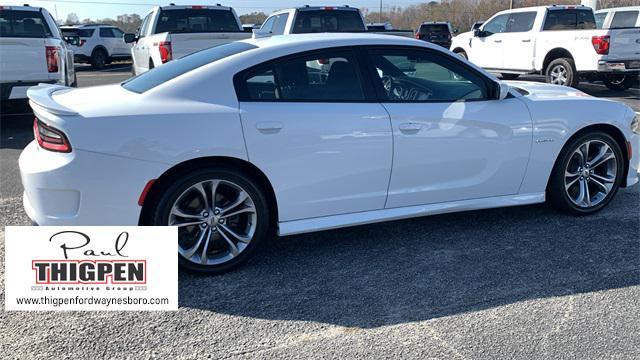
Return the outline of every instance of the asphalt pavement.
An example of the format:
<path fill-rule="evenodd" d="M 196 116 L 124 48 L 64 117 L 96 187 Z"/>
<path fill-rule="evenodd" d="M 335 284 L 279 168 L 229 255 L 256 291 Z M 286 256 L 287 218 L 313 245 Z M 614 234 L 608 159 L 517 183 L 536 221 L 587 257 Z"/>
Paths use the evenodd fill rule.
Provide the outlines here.
<path fill-rule="evenodd" d="M 590 217 L 575 217 L 559 214 L 544 205 L 540 205 L 441 215 L 275 239 L 243 268 L 220 277 L 204 277 L 181 273 L 179 286 L 180 308 L 177 312 L 54 313 L 0 312 L 0 352 L 4 358 L 205 358 L 338 358 L 539 359 L 562 358 L 593 359 L 607 358 L 634 359 L 640 354 L 640 185 L 621 190 L 608 208 Z M 12 110 L 3 105 L 0 138 L 0 217 L 3 225 L 30 225 L 21 207 L 21 186 L 17 168 L 18 153 L 31 139 L 32 116 L 27 108 L 13 105 Z M 117 82 L 127 78 L 130 70 L 118 64 L 99 72 L 88 70 L 78 72 L 79 86 Z M 591 95 L 623 101 L 640 111 L 640 90 L 613 93 L 600 84 L 584 84 L 580 88 Z M 4 266 L 0 266 L 0 277 L 4 278 Z"/>

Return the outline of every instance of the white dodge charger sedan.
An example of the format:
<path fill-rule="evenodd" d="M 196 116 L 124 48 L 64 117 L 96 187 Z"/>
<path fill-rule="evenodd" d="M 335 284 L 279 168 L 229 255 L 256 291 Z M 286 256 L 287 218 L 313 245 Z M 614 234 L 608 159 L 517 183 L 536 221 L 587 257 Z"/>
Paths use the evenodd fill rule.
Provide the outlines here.
<path fill-rule="evenodd" d="M 272 233 L 286 235 L 447 212 L 548 202 L 572 214 L 591 214 L 609 204 L 619 188 L 638 182 L 640 126 L 634 112 L 624 104 L 595 98 L 568 87 L 522 82 L 504 83 L 447 50 L 416 40 L 373 34 L 309 34 L 248 40 L 214 47 L 174 61 L 119 84 L 80 89 L 44 84 L 27 92 L 35 114 L 34 131 L 36 140 L 27 146 L 20 158 L 26 213 L 39 225 L 170 225 L 179 227 L 179 257 L 181 265 L 197 272 L 220 273 L 240 264 Z"/>

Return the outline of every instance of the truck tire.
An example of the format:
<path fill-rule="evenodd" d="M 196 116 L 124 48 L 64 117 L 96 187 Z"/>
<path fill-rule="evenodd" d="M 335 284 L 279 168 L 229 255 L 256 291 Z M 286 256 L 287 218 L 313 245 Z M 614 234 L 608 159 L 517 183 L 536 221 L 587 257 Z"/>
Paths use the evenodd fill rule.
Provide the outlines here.
<path fill-rule="evenodd" d="M 98 48 L 93 51 L 91 57 L 91 62 L 92 68 L 97 69 L 102 69 L 107 64 L 108 58 L 106 51 L 104 49 Z"/>
<path fill-rule="evenodd" d="M 570 58 L 557 58 L 549 63 L 545 71 L 546 79 L 547 83 L 572 87 L 576 88 L 579 83 L 579 76 L 575 67 L 574 61 Z"/>
<path fill-rule="evenodd" d="M 461 50 L 459 50 L 454 53 L 461 57 L 465 59 L 466 60 L 468 60 L 468 56 L 465 51 Z"/>
<path fill-rule="evenodd" d="M 623 91 L 629 89 L 633 84 L 634 80 L 634 76 L 630 75 L 620 74 L 614 75 L 608 75 L 604 77 L 604 83 L 609 89 L 619 91 Z"/>
<path fill-rule="evenodd" d="M 501 73 L 501 75 L 502 79 L 507 80 L 513 80 L 517 79 L 520 75 L 519 74 L 505 73 Z"/>

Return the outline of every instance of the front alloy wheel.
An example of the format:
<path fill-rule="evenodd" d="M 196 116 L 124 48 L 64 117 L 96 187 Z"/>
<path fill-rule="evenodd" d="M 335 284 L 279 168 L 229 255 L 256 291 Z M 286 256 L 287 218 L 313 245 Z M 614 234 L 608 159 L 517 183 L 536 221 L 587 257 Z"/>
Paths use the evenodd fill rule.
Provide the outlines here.
<path fill-rule="evenodd" d="M 590 214 L 601 209 L 609 203 L 615 195 L 620 186 L 624 170 L 624 160 L 622 151 L 616 140 L 606 133 L 596 132 L 583 135 L 571 140 L 565 147 L 560 154 L 551 175 L 547 192 L 547 196 L 552 205 L 562 211 L 578 215 Z"/>
<path fill-rule="evenodd" d="M 565 190 L 571 202 L 578 207 L 587 209 L 601 203 L 612 190 L 616 181 L 617 171 L 617 161 L 616 156 L 612 149 L 605 142 L 598 140 L 589 140 L 584 143 L 574 151 L 567 165 L 565 173 Z"/>

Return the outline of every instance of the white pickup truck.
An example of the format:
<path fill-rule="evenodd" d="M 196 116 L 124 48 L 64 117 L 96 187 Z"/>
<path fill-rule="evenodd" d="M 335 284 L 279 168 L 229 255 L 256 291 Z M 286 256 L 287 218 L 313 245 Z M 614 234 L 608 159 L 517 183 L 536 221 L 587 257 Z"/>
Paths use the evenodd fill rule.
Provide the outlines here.
<path fill-rule="evenodd" d="M 10 6 L 0 5 L 0 100 L 24 99 L 28 88 L 39 83 L 62 84 L 68 86 L 76 86 L 76 77 L 73 65 L 73 53 L 51 15 L 43 8 L 27 6 Z M 80 39 L 76 36 L 68 41 L 78 43 Z"/>
<path fill-rule="evenodd" d="M 157 6 L 147 13 L 137 34 L 125 34 L 124 38 L 126 43 L 134 43 L 131 51 L 133 61 L 132 72 L 136 75 L 172 60 L 195 52 L 203 49 L 251 37 L 251 34 L 244 31 L 238 17 L 232 8 L 218 5 L 212 6 L 177 6 L 172 4 L 168 6 Z"/>
<path fill-rule="evenodd" d="M 506 10 L 496 14 L 475 31 L 461 34 L 454 38 L 450 49 L 489 71 L 502 74 L 504 79 L 515 79 L 521 74 L 539 73 L 545 75 L 548 83 L 577 87 L 581 78 L 593 79 L 600 78 L 608 79 L 622 73 L 635 76 L 640 72 L 640 31 L 625 32 L 621 29 L 597 29 L 593 12 L 590 7 L 555 5 Z"/>
<path fill-rule="evenodd" d="M 385 27 L 384 29 L 375 28 L 369 31 L 358 8 L 346 6 L 307 6 L 276 11 L 265 20 L 260 29 L 254 31 L 258 37 L 268 36 L 325 32 L 369 32 L 373 33 L 409 37 L 414 37 L 413 30 L 399 30 Z"/>

